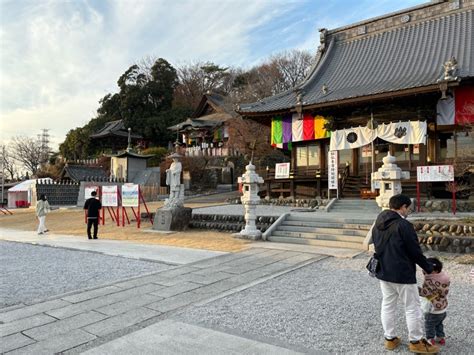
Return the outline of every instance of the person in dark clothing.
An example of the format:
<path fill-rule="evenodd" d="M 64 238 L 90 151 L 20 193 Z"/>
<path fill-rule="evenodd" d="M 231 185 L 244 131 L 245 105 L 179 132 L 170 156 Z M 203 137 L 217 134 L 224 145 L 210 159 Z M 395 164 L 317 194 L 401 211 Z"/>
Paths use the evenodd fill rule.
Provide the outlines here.
<path fill-rule="evenodd" d="M 372 232 L 372 240 L 375 246 L 375 254 L 380 266 L 376 273 L 377 280 L 379 278 L 383 297 L 381 311 L 381 318 L 385 340 L 385 349 L 392 350 L 396 349 L 401 341 L 395 330 L 396 323 L 397 301 L 401 302 L 404 307 L 409 339 L 409 351 L 416 353 L 437 353 L 440 349 L 423 338 L 423 318 L 416 280 L 416 265 L 418 265 L 429 275 L 433 270 L 433 266 L 422 253 L 416 232 L 412 224 L 406 220 L 411 202 L 409 197 L 400 194 L 391 197 L 389 201 L 390 210 L 382 211 L 376 219 Z"/>
<path fill-rule="evenodd" d="M 99 212 L 102 207 L 101 202 L 96 198 L 97 192 L 92 190 L 91 194 L 91 198 L 87 199 L 84 205 L 84 210 L 87 210 L 87 231 L 88 239 L 92 239 L 91 234 L 91 227 L 94 226 L 93 235 L 93 239 L 97 239 L 98 228 L 99 218 Z"/>

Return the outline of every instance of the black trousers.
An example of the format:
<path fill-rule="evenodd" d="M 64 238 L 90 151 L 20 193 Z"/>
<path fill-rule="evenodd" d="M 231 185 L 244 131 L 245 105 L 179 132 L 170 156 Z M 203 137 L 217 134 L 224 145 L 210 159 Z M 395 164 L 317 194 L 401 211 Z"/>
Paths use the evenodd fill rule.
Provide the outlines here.
<path fill-rule="evenodd" d="M 92 239 L 91 234 L 91 227 L 93 226 L 94 228 L 93 233 L 93 237 L 96 238 L 97 238 L 98 226 L 98 218 L 88 218 L 87 229 L 87 234 L 89 239 Z"/>

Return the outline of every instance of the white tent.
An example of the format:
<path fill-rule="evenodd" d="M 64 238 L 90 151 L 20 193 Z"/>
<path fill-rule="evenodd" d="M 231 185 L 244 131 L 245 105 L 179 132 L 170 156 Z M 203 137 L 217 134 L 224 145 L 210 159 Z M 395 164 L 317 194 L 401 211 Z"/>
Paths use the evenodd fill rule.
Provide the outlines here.
<path fill-rule="evenodd" d="M 36 191 L 35 186 L 38 180 L 45 182 L 50 182 L 54 181 L 50 178 L 46 178 L 42 179 L 32 179 L 23 181 L 14 186 L 8 190 L 8 208 L 14 208 L 18 207 L 16 203 L 28 206 L 36 203 L 36 196 L 34 196 L 34 192 Z"/>

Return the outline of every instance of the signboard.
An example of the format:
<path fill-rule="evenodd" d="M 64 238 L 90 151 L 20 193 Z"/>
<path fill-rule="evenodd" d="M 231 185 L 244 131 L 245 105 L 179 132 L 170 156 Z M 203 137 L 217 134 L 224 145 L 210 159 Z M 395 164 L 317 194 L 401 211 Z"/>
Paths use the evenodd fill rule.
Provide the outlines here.
<path fill-rule="evenodd" d="M 139 185 L 131 184 L 124 184 L 122 187 L 122 206 L 125 207 L 138 207 L 139 205 Z"/>
<path fill-rule="evenodd" d="M 111 186 L 103 186 L 102 189 L 102 206 L 107 207 L 114 207 L 118 206 L 118 187 L 115 185 Z"/>
<path fill-rule="evenodd" d="M 420 154 L 420 144 L 414 144 L 413 147 L 413 154 L 416 155 Z"/>
<path fill-rule="evenodd" d="M 290 172 L 290 163 L 279 163 L 275 165 L 275 179 L 280 179 L 289 178 Z"/>
<path fill-rule="evenodd" d="M 334 150 L 328 152 L 328 189 L 338 189 L 338 151 Z"/>
<path fill-rule="evenodd" d="M 454 181 L 454 169 L 452 165 L 439 165 L 435 166 L 417 166 L 417 182 L 433 182 L 450 181 Z"/>
<path fill-rule="evenodd" d="M 84 195 L 85 199 L 86 200 L 92 197 L 91 194 L 94 191 L 96 191 L 98 197 L 99 187 L 97 186 L 85 186 L 84 192 L 85 191 Z"/>
<path fill-rule="evenodd" d="M 372 155 L 372 149 L 371 145 L 366 145 L 362 147 L 362 157 L 364 158 L 371 157 Z"/>

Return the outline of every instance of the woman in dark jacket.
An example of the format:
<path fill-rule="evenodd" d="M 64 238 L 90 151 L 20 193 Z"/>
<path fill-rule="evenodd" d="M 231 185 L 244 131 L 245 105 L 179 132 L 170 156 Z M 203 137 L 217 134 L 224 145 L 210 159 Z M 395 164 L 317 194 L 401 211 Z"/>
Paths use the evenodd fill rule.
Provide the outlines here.
<path fill-rule="evenodd" d="M 433 268 L 421 251 L 417 235 L 412 224 L 406 220 L 411 202 L 410 198 L 401 194 L 390 197 L 389 205 L 390 209 L 380 213 L 372 230 L 372 237 L 375 247 L 375 253 L 380 265 L 375 275 L 379 279 L 383 297 L 381 311 L 381 317 L 385 339 L 385 347 L 389 350 L 394 350 L 401 342 L 395 331 L 397 306 L 397 301 L 401 302 L 404 306 L 408 330 L 409 344 L 409 351 L 417 353 L 438 353 L 439 348 L 430 344 L 423 337 L 423 319 L 416 281 L 416 265 L 419 265 L 428 274 L 432 272 Z"/>

